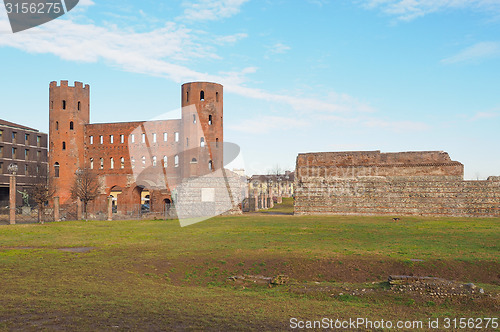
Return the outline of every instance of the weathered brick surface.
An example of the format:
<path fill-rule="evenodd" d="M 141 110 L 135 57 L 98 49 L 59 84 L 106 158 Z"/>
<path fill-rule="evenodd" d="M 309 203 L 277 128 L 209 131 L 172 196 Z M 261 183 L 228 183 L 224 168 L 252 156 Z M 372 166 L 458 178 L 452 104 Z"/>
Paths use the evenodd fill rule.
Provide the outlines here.
<path fill-rule="evenodd" d="M 161 212 L 167 202 L 172 201 L 172 190 L 184 180 L 208 174 L 223 168 L 223 88 L 220 84 L 204 82 L 183 83 L 181 97 L 182 119 L 90 124 L 90 86 L 75 81 L 74 86 L 69 86 L 67 81 L 51 82 L 49 89 L 50 128 L 49 161 L 50 171 L 49 178 L 56 191 L 55 196 L 60 197 L 61 206 L 68 208 L 75 204 L 70 192 L 78 168 L 90 168 L 98 175 L 101 186 L 100 197 L 90 204 L 89 211 L 105 213 L 107 209 L 107 197 L 114 191 L 120 191 L 117 202 L 117 213 L 128 213 L 132 210 L 140 208 L 142 190 L 149 190 L 151 209 L 155 212 Z M 56 164 L 59 165 L 59 176 L 56 176 Z M 167 156 L 167 166 L 162 162 Z M 167 141 L 163 139 L 167 132 Z M 174 160 L 178 157 L 177 166 Z"/>
<path fill-rule="evenodd" d="M 425 215 L 478 217 L 485 216 L 500 216 L 500 177 L 491 177 L 485 181 L 463 181 L 463 165 L 450 159 L 446 152 L 410 152 L 382 154 L 378 151 L 364 152 L 321 153 L 301 154 L 297 157 L 296 175 L 295 214 L 312 214 Z"/>

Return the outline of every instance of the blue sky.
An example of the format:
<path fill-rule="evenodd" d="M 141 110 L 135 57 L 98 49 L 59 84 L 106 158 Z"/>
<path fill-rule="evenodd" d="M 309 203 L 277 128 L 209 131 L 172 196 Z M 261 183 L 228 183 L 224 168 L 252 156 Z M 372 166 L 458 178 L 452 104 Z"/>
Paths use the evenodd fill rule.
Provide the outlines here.
<path fill-rule="evenodd" d="M 465 164 L 466 178 L 473 179 L 500 174 L 499 134 L 500 122 L 500 0 L 343 0 L 266 1 L 238 0 L 152 1 L 80 0 L 80 5 L 62 17 L 36 28 L 12 34 L 4 7 L 0 8 L 0 58 L 3 63 L 0 82 L 0 117 L 48 132 L 48 83 L 54 80 L 80 81 L 91 85 L 91 122 L 147 120 L 180 107 L 180 84 L 190 81 L 214 81 L 224 85 L 225 140 L 240 144 L 247 174 L 264 172 L 278 164 L 283 168 L 293 169 L 298 152 L 380 150 L 387 152 L 429 150 L 445 150 L 454 159 Z"/>

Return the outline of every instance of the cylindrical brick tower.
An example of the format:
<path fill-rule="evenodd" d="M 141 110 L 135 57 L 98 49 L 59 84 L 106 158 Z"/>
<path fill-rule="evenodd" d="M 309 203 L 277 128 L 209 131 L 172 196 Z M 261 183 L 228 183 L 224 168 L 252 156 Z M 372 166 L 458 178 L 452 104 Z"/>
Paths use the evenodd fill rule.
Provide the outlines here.
<path fill-rule="evenodd" d="M 85 167 L 84 153 L 85 139 L 85 125 L 89 123 L 90 119 L 90 89 L 89 85 L 84 85 L 80 82 L 75 82 L 74 86 L 68 86 L 68 81 L 61 81 L 59 87 L 56 81 L 50 82 L 49 93 L 49 176 L 51 184 L 55 190 L 54 196 L 60 198 L 61 205 L 71 202 L 71 188 L 74 182 L 76 169 Z"/>
<path fill-rule="evenodd" d="M 223 168 L 223 86 L 217 83 L 201 82 L 191 82 L 182 85 L 181 106 L 182 104 L 182 126 L 181 141 L 182 145 L 181 154 L 182 160 L 181 177 L 186 178 L 194 176 L 200 176 L 219 169 Z"/>

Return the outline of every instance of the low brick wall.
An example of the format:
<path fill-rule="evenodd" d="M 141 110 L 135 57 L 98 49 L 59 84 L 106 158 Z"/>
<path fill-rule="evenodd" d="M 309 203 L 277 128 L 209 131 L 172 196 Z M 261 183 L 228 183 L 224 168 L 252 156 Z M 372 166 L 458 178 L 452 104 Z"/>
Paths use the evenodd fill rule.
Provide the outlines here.
<path fill-rule="evenodd" d="M 500 177 L 491 177 L 485 181 L 463 181 L 463 165 L 450 160 L 448 154 L 441 152 L 430 152 L 414 153 L 415 159 L 408 158 L 409 153 L 404 153 L 404 162 L 400 163 L 396 154 L 391 154 L 391 158 L 386 158 L 378 151 L 373 152 L 353 152 L 349 161 L 345 162 L 347 153 L 342 153 L 344 162 L 340 163 L 335 154 L 329 153 L 301 154 L 297 159 L 295 205 L 295 214 L 388 215 L 457 216 L 466 217 L 500 217 Z M 377 164 L 377 153 L 384 159 L 391 159 L 389 163 Z M 437 160 L 426 162 L 426 154 Z M 371 161 L 359 157 L 371 154 Z M 441 158 L 436 157 L 436 153 L 441 153 Z M 319 167 L 315 160 L 321 160 Z M 370 170 L 365 172 L 364 167 Z"/>

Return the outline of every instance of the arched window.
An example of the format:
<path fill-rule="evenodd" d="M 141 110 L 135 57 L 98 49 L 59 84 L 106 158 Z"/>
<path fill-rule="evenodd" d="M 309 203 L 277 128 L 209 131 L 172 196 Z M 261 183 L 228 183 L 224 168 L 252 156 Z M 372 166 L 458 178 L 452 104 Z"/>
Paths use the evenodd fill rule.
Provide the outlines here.
<path fill-rule="evenodd" d="M 51 101 L 51 109 L 53 109 L 53 101 Z"/>
<path fill-rule="evenodd" d="M 175 142 L 179 142 L 179 132 L 175 132 L 174 134 Z"/>
<path fill-rule="evenodd" d="M 191 163 L 197 163 L 197 159 L 196 158 L 192 158 Z"/>
<path fill-rule="evenodd" d="M 100 158 L 100 169 L 104 169 L 104 158 Z"/>
<path fill-rule="evenodd" d="M 131 167 L 132 169 L 135 168 L 135 158 L 133 157 L 131 157 Z"/>
<path fill-rule="evenodd" d="M 174 160 L 174 166 L 177 167 L 179 166 L 179 159 L 178 155 L 175 155 Z"/>
<path fill-rule="evenodd" d="M 219 102 L 219 94 L 220 93 L 216 92 L 216 102 Z"/>
<path fill-rule="evenodd" d="M 59 128 L 59 124 L 57 120 L 56 122 L 56 130 L 60 129 Z"/>
<path fill-rule="evenodd" d="M 187 91 L 186 94 L 186 101 L 189 102 L 189 91 Z"/>
<path fill-rule="evenodd" d="M 167 132 L 164 132 L 163 134 L 163 138 L 164 142 L 167 142 L 168 140 L 168 136 Z"/>
<path fill-rule="evenodd" d="M 120 160 L 120 168 L 123 169 L 125 168 L 125 161 L 124 157 L 121 157 Z"/>
<path fill-rule="evenodd" d="M 79 100 L 78 103 L 77 109 L 80 110 L 81 108 L 81 103 Z"/>
<path fill-rule="evenodd" d="M 212 125 L 212 115 L 209 115 L 209 117 L 208 124 L 211 125 Z"/>
<path fill-rule="evenodd" d="M 163 159 L 163 167 L 166 168 L 168 164 L 167 163 L 167 156 L 164 156 Z"/>
<path fill-rule="evenodd" d="M 74 130 L 74 125 L 73 121 L 70 121 L 70 130 Z"/>
<path fill-rule="evenodd" d="M 64 99 L 62 102 L 62 109 L 66 109 L 66 102 Z"/>
<path fill-rule="evenodd" d="M 59 174 L 60 170 L 59 168 L 60 166 L 58 162 L 57 161 L 54 165 L 54 176 L 55 178 L 59 178 Z"/>
<path fill-rule="evenodd" d="M 186 145 L 188 148 L 189 144 L 189 138 L 186 138 Z"/>
<path fill-rule="evenodd" d="M 94 169 L 94 159 L 92 158 L 90 158 L 90 169 Z"/>
<path fill-rule="evenodd" d="M 157 165 L 157 157 L 155 156 L 153 156 L 153 162 L 152 160 L 153 167 L 156 167 Z"/>
<path fill-rule="evenodd" d="M 147 157 L 143 156 L 141 157 L 142 167 L 143 168 L 145 168 L 146 164 L 146 158 Z"/>
<path fill-rule="evenodd" d="M 196 116 L 197 115 L 193 114 L 193 124 L 196 124 Z"/>
<path fill-rule="evenodd" d="M 110 169 L 114 169 L 114 159 L 112 156 L 110 159 Z"/>
<path fill-rule="evenodd" d="M 62 144 L 62 150 L 66 150 L 66 142 L 63 141 Z"/>
<path fill-rule="evenodd" d="M 216 138 L 216 148 L 218 148 L 219 144 L 219 140 L 220 139 Z"/>
<path fill-rule="evenodd" d="M 213 163 L 211 159 L 208 164 L 208 166 L 209 170 L 213 170 Z"/>
<path fill-rule="evenodd" d="M 201 137 L 200 140 L 200 147 L 205 147 L 205 142 L 204 137 Z"/>
<path fill-rule="evenodd" d="M 203 90 L 201 90 L 200 93 L 200 101 L 204 101 L 205 99 L 205 95 Z"/>

